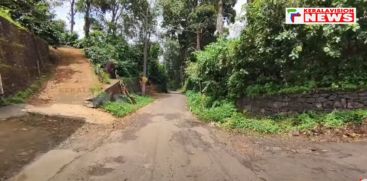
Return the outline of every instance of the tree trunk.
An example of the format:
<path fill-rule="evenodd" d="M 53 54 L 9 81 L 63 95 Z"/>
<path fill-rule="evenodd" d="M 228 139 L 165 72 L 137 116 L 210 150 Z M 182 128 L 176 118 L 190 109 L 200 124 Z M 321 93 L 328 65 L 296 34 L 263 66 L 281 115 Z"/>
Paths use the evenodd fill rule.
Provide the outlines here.
<path fill-rule="evenodd" d="M 148 55 L 150 36 L 149 26 L 148 17 L 150 13 L 149 12 L 149 5 L 146 10 L 146 11 L 143 24 L 144 30 L 144 55 L 143 70 L 142 95 L 144 96 L 146 93 L 146 84 L 148 80 L 147 77 L 147 67 Z"/>
<path fill-rule="evenodd" d="M 143 71 L 142 86 L 142 95 L 144 96 L 146 93 L 146 85 L 147 69 L 147 48 L 148 50 L 147 43 L 147 37 L 145 37 L 144 44 L 144 52 L 142 53 L 144 53 L 143 57 L 144 55 L 143 66 Z"/>
<path fill-rule="evenodd" d="M 201 45 L 202 33 L 202 29 L 201 28 L 197 30 L 196 35 L 197 35 L 196 40 L 197 41 L 196 44 L 196 48 L 197 50 L 201 50 Z"/>
<path fill-rule="evenodd" d="M 144 55 L 143 72 L 143 77 L 142 92 L 143 97 L 146 93 L 146 85 L 147 71 L 148 57 L 149 47 L 150 33 L 146 33 L 144 40 Z"/>
<path fill-rule="evenodd" d="M 117 13 L 114 8 L 112 12 L 111 24 L 109 28 L 109 32 L 112 32 L 113 35 L 115 35 L 116 23 L 116 19 Z"/>
<path fill-rule="evenodd" d="M 217 23 L 217 32 L 219 36 L 222 36 L 224 32 L 224 23 L 223 19 L 224 15 L 222 14 L 224 14 L 224 10 L 223 5 L 224 7 L 223 0 L 219 0 L 218 7 Z"/>
<path fill-rule="evenodd" d="M 73 33 L 74 32 L 75 18 L 75 13 L 76 15 L 75 8 L 75 0 L 71 0 L 70 3 L 70 33 Z"/>
<path fill-rule="evenodd" d="M 86 0 L 86 1 L 85 18 L 84 16 L 85 23 L 84 27 L 85 37 L 87 38 L 89 37 L 90 27 L 91 22 L 90 21 L 90 16 L 91 4 L 90 0 Z"/>

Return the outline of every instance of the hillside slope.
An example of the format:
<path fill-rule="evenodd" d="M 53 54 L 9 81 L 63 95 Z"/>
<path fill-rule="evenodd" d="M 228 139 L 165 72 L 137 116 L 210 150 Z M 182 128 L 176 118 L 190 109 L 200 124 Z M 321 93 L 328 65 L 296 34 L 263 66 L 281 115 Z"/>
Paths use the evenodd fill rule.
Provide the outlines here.
<path fill-rule="evenodd" d="M 39 95 L 35 96 L 31 103 L 32 104 L 56 103 L 75 104 L 81 104 L 88 98 L 92 96 L 92 89 L 100 85 L 98 78 L 93 71 L 92 65 L 89 62 L 82 51 L 83 50 L 72 48 L 59 48 L 55 51 L 60 60 L 59 64 L 53 77 L 46 85 Z"/>

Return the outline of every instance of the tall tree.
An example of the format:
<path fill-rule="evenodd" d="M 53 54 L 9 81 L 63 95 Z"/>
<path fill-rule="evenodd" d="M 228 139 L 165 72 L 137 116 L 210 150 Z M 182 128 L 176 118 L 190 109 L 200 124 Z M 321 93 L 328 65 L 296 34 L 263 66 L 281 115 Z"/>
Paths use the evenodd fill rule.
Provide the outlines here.
<path fill-rule="evenodd" d="M 105 24 L 107 29 L 107 33 L 112 33 L 112 35 L 115 35 L 118 28 L 122 26 L 118 24 L 118 22 L 121 18 L 121 17 L 125 10 L 127 11 L 128 5 L 129 7 L 129 2 L 126 0 L 93 0 L 93 3 L 96 9 L 101 11 L 102 16 L 101 21 Z M 108 13 L 108 19 L 106 16 Z M 123 22 L 124 21 L 120 22 L 123 23 Z"/>
<path fill-rule="evenodd" d="M 225 32 L 224 23 L 230 23 L 235 21 L 236 12 L 234 9 L 235 4 L 236 6 L 237 0 L 217 0 L 213 2 L 215 3 L 215 2 L 217 3 L 216 6 L 218 10 L 217 19 L 216 31 L 217 35 L 222 36 L 224 33 Z"/>
<path fill-rule="evenodd" d="M 124 28 L 135 32 L 129 32 L 130 38 L 134 38 L 138 37 L 137 41 L 143 45 L 143 56 L 142 89 L 142 93 L 144 96 L 146 91 L 147 71 L 148 61 L 150 49 L 151 37 L 155 30 L 155 26 L 157 13 L 156 7 L 154 2 L 150 2 L 147 0 L 128 0 L 125 2 L 129 5 L 125 7 L 126 11 L 125 13 L 129 16 L 123 16 L 127 22 L 132 21 L 135 23 L 127 24 L 126 23 Z"/>
<path fill-rule="evenodd" d="M 190 26 L 189 26 L 192 30 L 196 32 L 196 50 L 201 50 L 202 46 L 203 47 L 202 43 L 204 34 L 207 33 L 212 34 L 213 30 L 215 30 L 215 26 L 216 12 L 215 8 L 212 4 L 208 3 L 202 3 L 197 6 L 191 14 L 190 12 L 189 18 Z"/>
<path fill-rule="evenodd" d="M 79 0 L 77 3 L 77 7 L 78 11 L 84 13 L 84 28 L 83 26 L 85 37 L 87 38 L 89 37 L 91 25 L 92 17 L 91 18 L 92 4 L 93 0 Z"/>
<path fill-rule="evenodd" d="M 91 20 L 90 16 L 91 8 L 91 0 L 85 0 L 85 14 L 84 19 L 85 23 L 84 27 L 85 37 L 87 37 L 88 39 L 90 31 Z"/>
<path fill-rule="evenodd" d="M 70 25 L 70 33 L 72 33 L 74 32 L 75 20 L 75 16 L 77 12 L 77 10 L 76 5 L 78 0 L 52 0 L 54 1 L 50 1 L 51 6 L 55 7 L 59 7 L 63 5 L 64 3 L 68 3 L 70 7 L 68 14 L 68 17 Z"/>
<path fill-rule="evenodd" d="M 117 21 L 120 17 L 123 9 L 123 6 L 124 4 L 118 0 L 112 0 L 109 8 L 111 12 L 111 20 L 109 24 L 109 29 L 108 31 L 113 33 L 115 36 L 116 31 L 118 24 L 117 26 Z"/>
<path fill-rule="evenodd" d="M 223 0 L 219 0 L 218 4 L 218 8 L 217 23 L 217 32 L 219 36 L 223 35 L 224 31 L 224 5 Z"/>
<path fill-rule="evenodd" d="M 70 0 L 70 10 L 69 14 L 70 18 L 69 21 L 70 19 L 70 33 L 73 33 L 74 31 L 75 20 L 76 10 L 75 3 L 76 5 L 76 0 Z"/>

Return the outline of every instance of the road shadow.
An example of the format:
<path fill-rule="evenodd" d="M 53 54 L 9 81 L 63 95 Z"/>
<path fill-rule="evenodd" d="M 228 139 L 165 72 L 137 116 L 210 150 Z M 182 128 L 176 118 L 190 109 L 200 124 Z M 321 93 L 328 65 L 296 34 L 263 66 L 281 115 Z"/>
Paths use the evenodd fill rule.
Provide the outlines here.
<path fill-rule="evenodd" d="M 6 180 L 17 174 L 23 167 L 33 161 L 38 156 L 54 148 L 69 137 L 85 123 L 84 121 L 80 120 L 58 117 L 52 117 L 33 114 L 29 114 L 25 116 L 8 119 L 0 122 L 0 180 Z"/>

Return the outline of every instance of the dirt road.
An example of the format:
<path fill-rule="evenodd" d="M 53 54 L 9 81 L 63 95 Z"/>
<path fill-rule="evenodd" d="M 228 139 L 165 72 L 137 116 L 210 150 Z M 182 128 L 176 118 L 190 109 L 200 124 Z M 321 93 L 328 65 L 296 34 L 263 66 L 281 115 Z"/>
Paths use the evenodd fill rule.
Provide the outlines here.
<path fill-rule="evenodd" d="M 90 89 L 100 86 L 98 78 L 93 71 L 93 69 L 87 58 L 84 55 L 83 50 L 79 49 L 71 48 L 59 48 L 56 50 L 54 50 L 60 60 L 59 64 L 52 79 L 48 82 L 44 90 L 37 96 L 35 96 L 31 103 L 38 104 L 43 104 L 47 103 L 50 104 L 54 103 L 65 104 L 82 104 L 86 99 L 91 97 L 92 93 Z"/>
<path fill-rule="evenodd" d="M 71 117 L 84 118 L 86 122 L 98 124 L 111 124 L 115 118 L 109 114 L 96 109 L 89 108 L 83 105 L 85 101 L 93 96 L 92 90 L 102 86 L 94 72 L 91 64 L 84 54 L 83 50 L 74 48 L 58 48 L 55 52 L 60 60 L 59 64 L 51 80 L 48 81 L 44 89 L 37 95 L 32 98 L 29 104 L 25 108 L 27 113 L 28 112 L 52 116 L 59 115 Z"/>
<path fill-rule="evenodd" d="M 362 176 L 367 177 L 367 165 L 366 142 L 350 143 L 330 143 L 320 144 L 294 138 L 287 140 L 266 137 L 260 138 L 228 133 L 198 122 L 186 107 L 186 100 L 184 96 L 179 94 L 166 94 L 153 103 L 121 121 L 122 125 L 116 123 L 109 132 L 103 131 L 89 130 L 87 134 L 72 136 L 58 147 L 41 156 L 31 164 L 25 167 L 13 180 L 52 180 L 56 181 L 73 180 L 118 180 L 127 181 L 152 180 L 163 181 L 167 180 L 178 181 L 183 180 L 214 181 L 233 180 L 250 181 L 254 180 L 283 181 L 322 181 L 331 180 L 335 181 L 358 180 Z"/>

